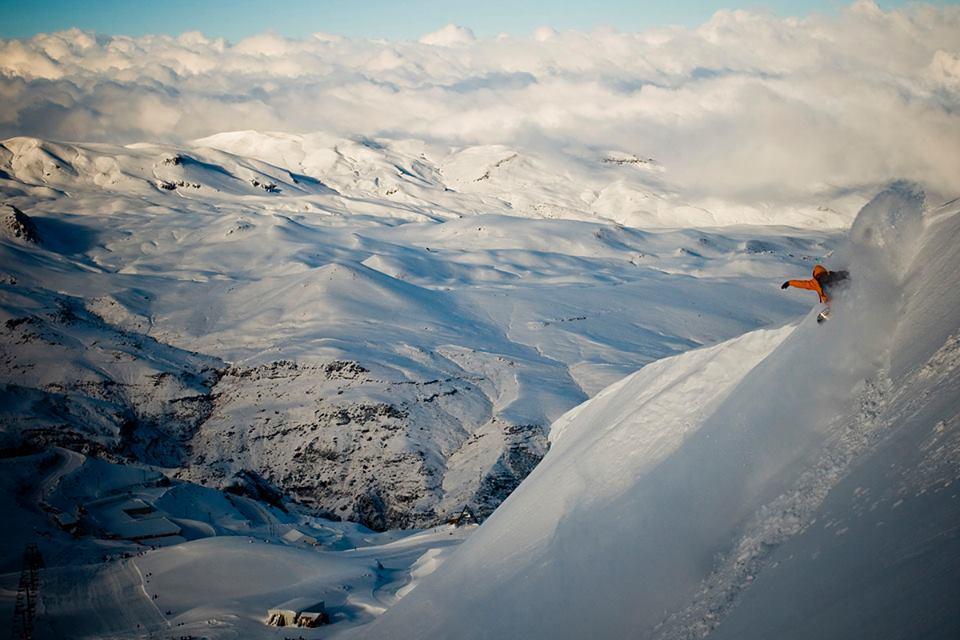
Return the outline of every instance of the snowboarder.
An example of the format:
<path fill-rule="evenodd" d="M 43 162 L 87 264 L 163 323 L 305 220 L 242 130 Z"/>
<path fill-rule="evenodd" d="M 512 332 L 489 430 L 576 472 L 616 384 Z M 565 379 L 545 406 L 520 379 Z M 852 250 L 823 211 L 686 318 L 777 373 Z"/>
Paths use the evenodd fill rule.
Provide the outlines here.
<path fill-rule="evenodd" d="M 848 279 L 849 275 L 848 271 L 830 271 L 818 264 L 813 269 L 812 278 L 808 280 L 788 280 L 781 285 L 781 289 L 786 289 L 791 286 L 798 288 L 816 291 L 819 297 L 820 303 L 824 304 L 825 309 L 818 314 L 817 323 L 823 323 L 830 315 L 830 302 L 831 298 L 829 292 L 842 282 Z"/>

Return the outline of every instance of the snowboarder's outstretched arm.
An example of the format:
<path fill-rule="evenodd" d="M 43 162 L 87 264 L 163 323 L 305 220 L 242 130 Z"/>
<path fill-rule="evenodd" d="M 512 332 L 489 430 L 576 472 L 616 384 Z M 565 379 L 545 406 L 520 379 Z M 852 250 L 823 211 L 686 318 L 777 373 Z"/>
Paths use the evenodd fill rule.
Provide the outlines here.
<path fill-rule="evenodd" d="M 785 289 L 791 286 L 798 288 L 816 291 L 817 292 L 821 302 L 825 302 L 825 296 L 819 282 L 815 279 L 811 279 L 807 280 L 788 280 L 781 285 L 781 289 Z"/>

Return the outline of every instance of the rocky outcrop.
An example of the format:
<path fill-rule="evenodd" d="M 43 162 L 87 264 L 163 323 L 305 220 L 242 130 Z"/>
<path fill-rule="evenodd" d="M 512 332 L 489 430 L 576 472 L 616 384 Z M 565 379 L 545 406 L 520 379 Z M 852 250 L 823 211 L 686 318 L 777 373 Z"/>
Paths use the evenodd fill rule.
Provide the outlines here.
<path fill-rule="evenodd" d="M 216 406 L 191 442 L 192 459 L 182 476 L 208 484 L 219 484 L 241 469 L 254 469 L 290 498 L 329 518 L 357 521 L 375 530 L 429 526 L 440 522 L 447 514 L 438 508 L 446 493 L 443 486 L 450 456 L 481 425 L 490 420 L 488 403 L 472 381 L 456 378 L 418 382 L 381 380 L 357 362 L 343 361 L 309 364 L 283 360 L 255 367 L 229 367 L 212 392 Z M 487 408 L 472 414 L 462 411 L 461 396 L 477 396 L 473 404 Z M 461 508 L 472 496 L 466 494 L 455 503 Z"/>
<path fill-rule="evenodd" d="M 36 451 L 58 446 L 120 462 L 130 460 L 179 470 L 178 476 L 278 505 L 291 500 L 325 517 L 355 521 L 376 530 L 432 526 L 469 506 L 482 518 L 491 513 L 535 466 L 546 451 L 546 429 L 538 425 L 515 425 L 493 416 L 490 400 L 473 379 L 454 377 L 423 380 L 383 379 L 356 361 L 338 360 L 315 363 L 280 360 L 256 366 L 227 365 L 216 359 L 167 345 L 140 332 L 140 326 L 118 311 L 119 302 L 96 304 L 37 289 L 29 294 L 46 304 L 46 311 L 10 318 L 0 325 L 0 388 L 1 450 Z M 479 456 L 489 463 L 472 464 Z"/>
<path fill-rule="evenodd" d="M 84 453 L 118 459 L 131 459 L 167 467 L 183 465 L 193 433 L 208 417 L 214 406 L 211 390 L 220 376 L 221 361 L 168 345 L 139 333 L 123 330 L 87 310 L 79 300 L 46 291 L 36 290 L 27 292 L 46 307 L 32 315 L 7 319 L 0 327 L 0 418 L 3 424 L 0 447 L 14 449 L 62 446 Z"/>
<path fill-rule="evenodd" d="M 0 206 L 0 233 L 9 238 L 20 241 L 33 244 L 39 244 L 41 240 L 40 234 L 34 222 L 29 216 L 19 209 L 11 204 L 6 203 Z"/>

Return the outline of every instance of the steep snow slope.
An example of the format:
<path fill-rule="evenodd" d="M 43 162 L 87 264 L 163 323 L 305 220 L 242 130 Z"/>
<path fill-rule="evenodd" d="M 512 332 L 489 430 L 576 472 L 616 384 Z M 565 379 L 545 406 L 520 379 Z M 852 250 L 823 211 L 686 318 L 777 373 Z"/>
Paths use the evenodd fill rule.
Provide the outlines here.
<path fill-rule="evenodd" d="M 616 225 L 578 199 L 587 190 L 657 172 L 639 165 L 585 158 L 583 167 L 559 167 L 548 157 L 499 148 L 439 149 L 418 141 L 364 140 L 243 132 L 216 136 L 188 146 L 63 144 L 18 137 L 0 143 L 0 192 L 37 228 L 38 244 L 7 233 L 0 241 L 0 328 L 2 444 L 8 452 L 55 445 L 171 467 L 179 476 L 219 488 L 249 470 L 323 514 L 359 521 L 376 528 L 428 526 L 469 504 L 482 516 L 492 511 L 544 455 L 549 424 L 572 407 L 642 364 L 792 317 L 811 303 L 806 295 L 775 289 L 784 277 L 803 274 L 832 250 L 838 234 L 775 226 L 644 230 Z M 674 207 L 658 218 L 636 217 L 655 225 L 688 226 L 704 219 Z M 793 224 L 811 220 L 785 211 L 775 221 Z"/>
<path fill-rule="evenodd" d="M 454 625 L 460 638 L 701 637 L 716 628 L 718 638 L 855 637 L 949 637 L 958 633 L 956 573 L 960 568 L 957 540 L 960 512 L 955 485 L 960 476 L 957 332 L 960 325 L 960 298 L 951 275 L 960 267 L 960 209 L 955 202 L 923 215 L 923 195 L 899 183 L 865 206 L 851 230 L 851 242 L 836 264 L 848 263 L 854 279 L 835 307 L 833 320 L 819 327 L 810 313 L 798 326 L 757 332 L 717 346 L 659 361 L 605 390 L 553 424 L 551 452 L 505 503 L 448 562 L 362 633 L 365 638 L 442 637 Z"/>
<path fill-rule="evenodd" d="M 960 565 L 960 400 L 960 297 L 955 290 L 960 232 L 956 203 L 933 214 L 906 281 L 900 319 L 892 338 L 886 383 L 881 392 L 863 406 L 864 425 L 855 436 L 867 442 L 853 442 L 856 448 L 876 442 L 861 458 L 851 461 L 849 474 L 833 487 L 806 528 L 771 553 L 753 588 L 744 593 L 742 601 L 711 637 L 722 638 L 853 638 L 953 637 L 960 633 L 960 590 L 956 578 Z"/>

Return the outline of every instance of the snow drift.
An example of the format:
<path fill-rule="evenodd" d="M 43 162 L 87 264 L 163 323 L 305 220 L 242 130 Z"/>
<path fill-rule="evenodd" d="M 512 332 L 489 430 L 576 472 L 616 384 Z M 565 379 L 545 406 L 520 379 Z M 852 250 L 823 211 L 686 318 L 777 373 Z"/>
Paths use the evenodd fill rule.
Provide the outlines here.
<path fill-rule="evenodd" d="M 850 637 L 870 628 L 870 637 L 946 636 L 960 629 L 957 582 L 948 578 L 960 568 L 957 538 L 960 506 L 953 483 L 960 477 L 960 341 L 960 300 L 953 277 L 960 265 L 960 208 L 955 201 L 936 209 L 926 208 L 923 194 L 907 184 L 894 184 L 864 208 L 853 225 L 848 245 L 834 257 L 832 266 L 849 268 L 854 277 L 826 325 L 816 325 L 813 312 L 793 326 L 755 332 L 725 343 L 653 363 L 566 414 L 551 427 L 552 449 L 532 474 L 457 553 L 396 606 L 362 632 L 365 637 L 447 637 L 452 627 L 459 638 L 701 637 L 715 631 L 720 638 L 781 637 L 787 627 L 798 637 Z"/>

